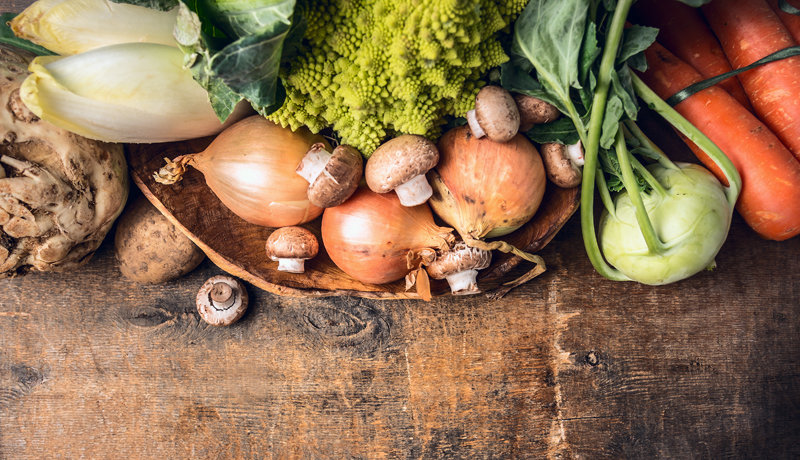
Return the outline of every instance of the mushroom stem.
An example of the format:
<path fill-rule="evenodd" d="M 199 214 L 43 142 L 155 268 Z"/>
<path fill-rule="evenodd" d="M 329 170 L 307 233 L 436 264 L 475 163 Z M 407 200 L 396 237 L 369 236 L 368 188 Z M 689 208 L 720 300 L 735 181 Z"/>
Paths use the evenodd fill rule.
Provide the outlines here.
<path fill-rule="evenodd" d="M 476 294 L 480 292 L 477 286 L 477 278 L 478 270 L 472 269 L 464 270 L 446 276 L 446 279 L 451 289 L 451 292 L 455 295 L 463 295 Z"/>
<path fill-rule="evenodd" d="M 481 127 L 477 118 L 476 112 L 474 109 L 468 111 L 466 115 L 467 122 L 473 134 L 477 138 L 481 138 L 486 135 L 485 131 Z"/>
<path fill-rule="evenodd" d="M 304 157 L 296 169 L 296 173 L 306 179 L 311 185 L 322 172 L 333 155 L 325 149 L 322 144 L 314 144 Z"/>
<path fill-rule="evenodd" d="M 231 307 L 235 302 L 236 296 L 231 286 L 223 282 L 216 282 L 213 286 L 209 294 L 211 305 L 218 310 L 225 310 Z"/>
<path fill-rule="evenodd" d="M 291 273 L 304 273 L 304 259 L 296 258 L 278 258 L 278 265 L 277 269 L 280 271 L 285 271 Z"/>
<path fill-rule="evenodd" d="M 572 163 L 578 166 L 583 166 L 585 161 L 581 142 L 579 141 L 575 144 L 568 145 L 566 151 L 567 155 Z"/>
<path fill-rule="evenodd" d="M 408 207 L 420 205 L 426 202 L 432 195 L 433 191 L 424 174 L 421 174 L 414 177 L 405 183 L 395 188 L 395 191 L 402 205 Z"/>

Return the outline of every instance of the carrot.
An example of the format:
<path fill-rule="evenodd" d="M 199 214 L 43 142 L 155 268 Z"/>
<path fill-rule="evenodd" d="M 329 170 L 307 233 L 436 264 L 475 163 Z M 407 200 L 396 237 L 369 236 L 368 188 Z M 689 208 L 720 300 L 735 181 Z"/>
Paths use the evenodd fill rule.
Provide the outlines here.
<path fill-rule="evenodd" d="M 705 78 L 710 78 L 733 70 L 718 41 L 711 31 L 699 10 L 678 1 L 658 0 L 640 0 L 634 5 L 636 18 L 644 24 L 659 29 L 658 41 L 683 61 L 693 66 Z M 718 83 L 744 106 L 752 111 L 750 103 L 739 81 L 734 76 Z"/>
<path fill-rule="evenodd" d="M 702 7 L 703 13 L 720 42 L 733 68 L 741 68 L 777 51 L 798 45 L 765 0 L 728 0 L 710 2 Z M 738 76 L 758 116 L 783 142 L 796 157 L 800 160 L 800 55 L 759 66 Z"/>
<path fill-rule="evenodd" d="M 727 92 L 715 86 L 700 91 L 677 104 L 675 109 L 707 136 L 728 156 L 739 172 L 742 180 L 742 189 L 736 208 L 748 225 L 764 238 L 775 240 L 785 240 L 800 233 L 800 166 L 791 153 L 765 125 Z M 686 87 L 703 79 L 702 75 L 690 65 L 680 60 L 662 46 L 656 43 L 645 52 L 649 68 L 641 77 L 660 97 L 666 99 Z M 692 143 L 687 142 L 697 156 L 723 183 L 727 184 L 723 174 L 704 152 Z"/>
<path fill-rule="evenodd" d="M 800 43 L 800 16 L 784 12 L 780 9 L 778 0 L 768 0 L 768 2 L 774 11 L 779 17 L 781 21 L 796 41 Z M 792 7 L 800 9 L 800 2 L 794 1 L 793 3 L 789 2 Z"/>

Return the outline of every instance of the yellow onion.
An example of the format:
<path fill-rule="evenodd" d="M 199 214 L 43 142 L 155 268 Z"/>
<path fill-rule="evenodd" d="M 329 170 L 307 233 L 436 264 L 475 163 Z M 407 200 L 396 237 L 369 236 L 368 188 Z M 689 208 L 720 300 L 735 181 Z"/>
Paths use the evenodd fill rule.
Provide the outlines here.
<path fill-rule="evenodd" d="M 506 142 L 497 142 L 473 136 L 468 127 L 464 126 L 450 130 L 438 142 L 440 160 L 431 176 L 435 192 L 430 202 L 434 212 L 461 234 L 477 239 L 503 236 L 516 230 L 532 218 L 541 203 L 545 189 L 546 177 L 541 157 L 535 146 L 521 134 Z"/>
<path fill-rule="evenodd" d="M 167 165 L 155 174 L 155 180 L 160 183 L 171 184 L 179 181 L 189 165 L 202 172 L 209 187 L 227 208 L 248 222 L 261 226 L 276 227 L 296 225 L 310 221 L 322 214 L 322 209 L 310 203 L 307 196 L 308 181 L 294 172 L 312 145 L 319 142 L 328 145 L 325 139 L 303 128 L 296 131 L 281 127 L 255 114 L 228 127 L 216 137 L 206 149 L 198 153 L 183 156 L 167 161 Z"/>
<path fill-rule="evenodd" d="M 518 134 L 507 142 L 498 142 L 474 136 L 467 125 L 449 130 L 437 144 L 440 156 L 438 166 L 428 174 L 430 183 L 434 191 L 429 203 L 435 213 L 456 230 L 468 246 L 486 250 L 498 250 L 515 254 L 537 265 L 534 269 L 513 283 L 519 284 L 543 272 L 545 265 L 541 257 L 529 254 L 503 241 L 486 242 L 483 238 L 493 238 L 509 234 L 522 226 L 533 217 L 540 205 L 544 194 L 546 181 L 545 171 L 541 157 L 535 146 L 522 135 Z"/>
<path fill-rule="evenodd" d="M 332 260 L 340 269 L 353 278 L 364 283 L 377 284 L 389 283 L 401 279 L 435 255 L 435 249 L 447 250 L 454 241 L 453 229 L 440 227 L 434 223 L 433 215 L 427 204 L 410 207 L 403 206 L 395 193 L 378 194 L 362 186 L 349 199 L 339 206 L 327 208 L 323 214 L 321 232 L 324 247 Z"/>

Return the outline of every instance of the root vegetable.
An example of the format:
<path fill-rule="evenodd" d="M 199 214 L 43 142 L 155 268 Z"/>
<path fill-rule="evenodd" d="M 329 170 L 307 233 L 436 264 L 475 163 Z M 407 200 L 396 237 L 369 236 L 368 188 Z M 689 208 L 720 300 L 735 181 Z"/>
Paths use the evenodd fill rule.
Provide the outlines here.
<path fill-rule="evenodd" d="M 6 45 L 0 45 L 0 106 L 4 108 L 0 115 L 0 138 L 4 141 L 0 159 L 0 276 L 20 274 L 29 271 L 64 271 L 86 263 L 102 241 L 125 205 L 129 184 L 122 146 L 93 141 L 55 127 L 41 120 L 26 108 L 19 97 L 20 85 L 27 75 L 26 69 L 33 56 Z"/>
<path fill-rule="evenodd" d="M 121 273 L 127 278 L 140 283 L 155 284 L 163 283 L 181 277 L 196 268 L 205 258 L 205 254 L 171 222 L 144 198 L 141 197 L 126 209 L 119 220 L 115 234 L 115 251 Z"/>

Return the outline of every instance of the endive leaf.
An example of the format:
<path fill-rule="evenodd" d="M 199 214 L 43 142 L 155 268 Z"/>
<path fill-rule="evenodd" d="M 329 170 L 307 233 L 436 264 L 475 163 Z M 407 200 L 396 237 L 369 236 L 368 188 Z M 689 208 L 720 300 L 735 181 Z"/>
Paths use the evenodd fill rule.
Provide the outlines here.
<path fill-rule="evenodd" d="M 44 120 L 85 137 L 111 142 L 145 143 L 182 140 L 215 134 L 221 130 L 222 124 L 216 116 L 202 87 L 193 80 L 190 71 L 183 67 L 183 55 L 178 48 L 159 44 L 131 43 L 107 46 L 68 57 L 48 56 L 35 58 L 30 67 L 31 75 L 21 84 L 20 95 L 26 106 Z"/>
<path fill-rule="evenodd" d="M 107 45 L 131 42 L 148 42 L 176 46 L 173 32 L 178 10 L 160 11 L 139 6 L 115 3 L 108 0 L 38 0 L 27 8 L 9 23 L 17 37 L 29 40 L 57 54 L 64 55 L 75 54 Z"/>

